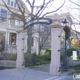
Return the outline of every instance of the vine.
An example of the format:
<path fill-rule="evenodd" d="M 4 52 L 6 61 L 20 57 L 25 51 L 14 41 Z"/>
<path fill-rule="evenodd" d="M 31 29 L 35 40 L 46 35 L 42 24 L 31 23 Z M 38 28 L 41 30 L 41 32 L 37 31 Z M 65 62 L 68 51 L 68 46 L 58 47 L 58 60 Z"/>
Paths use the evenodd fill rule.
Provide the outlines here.
<path fill-rule="evenodd" d="M 66 36 L 66 40 L 69 39 L 70 35 L 70 31 L 71 33 L 70 28 L 71 27 L 66 26 L 62 29 L 64 29 Z"/>

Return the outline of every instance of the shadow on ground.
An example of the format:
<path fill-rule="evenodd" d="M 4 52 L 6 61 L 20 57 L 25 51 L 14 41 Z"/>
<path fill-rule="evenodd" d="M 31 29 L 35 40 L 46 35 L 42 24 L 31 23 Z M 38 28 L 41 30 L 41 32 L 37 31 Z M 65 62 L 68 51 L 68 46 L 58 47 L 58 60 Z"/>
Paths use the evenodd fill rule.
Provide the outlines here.
<path fill-rule="evenodd" d="M 51 64 L 46 64 L 44 65 L 33 66 L 27 67 L 30 69 L 37 70 L 38 71 L 49 72 L 49 65 Z"/>

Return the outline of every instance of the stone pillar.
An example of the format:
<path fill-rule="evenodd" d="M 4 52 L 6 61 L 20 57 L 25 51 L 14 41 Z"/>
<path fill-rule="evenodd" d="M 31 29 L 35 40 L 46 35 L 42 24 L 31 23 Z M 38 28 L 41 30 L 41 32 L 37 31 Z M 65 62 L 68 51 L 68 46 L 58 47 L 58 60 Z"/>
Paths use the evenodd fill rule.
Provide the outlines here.
<path fill-rule="evenodd" d="M 50 26 L 51 28 L 51 57 L 50 70 L 50 75 L 56 76 L 60 75 L 60 70 L 59 72 L 60 64 L 60 51 L 59 53 L 60 47 L 60 35 L 62 26 L 61 25 L 60 19 L 58 15 L 59 14 L 54 14 L 53 18 L 53 22 Z"/>
<path fill-rule="evenodd" d="M 24 57 L 23 44 L 24 46 L 23 41 L 23 34 L 22 33 L 18 33 L 17 36 L 17 57 L 16 64 L 16 68 L 24 68 Z"/>

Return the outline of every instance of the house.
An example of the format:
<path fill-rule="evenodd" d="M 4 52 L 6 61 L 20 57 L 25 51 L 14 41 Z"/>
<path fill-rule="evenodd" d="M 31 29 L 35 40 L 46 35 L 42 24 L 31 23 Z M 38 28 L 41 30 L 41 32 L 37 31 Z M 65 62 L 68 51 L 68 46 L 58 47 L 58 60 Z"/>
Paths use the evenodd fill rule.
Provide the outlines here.
<path fill-rule="evenodd" d="M 3 40 L 5 44 L 5 48 L 4 53 L 16 53 L 17 52 L 16 48 L 17 50 L 17 44 L 16 43 L 18 39 L 17 37 L 18 31 L 22 31 L 24 32 L 22 33 L 23 35 L 23 39 L 24 37 L 23 42 L 24 46 L 23 47 L 25 53 L 27 50 L 27 30 L 23 31 L 23 27 L 23 25 L 22 21 L 21 21 L 16 17 L 12 14 L 10 12 L 5 6 L 5 4 L 1 1 L 3 0 L 0 0 L 0 40 Z M 18 12 L 16 13 L 20 15 L 20 12 L 17 10 L 19 10 L 17 5 L 15 1 L 16 0 L 4 0 L 7 5 L 12 11 L 16 12 Z M 34 42 L 37 40 L 33 40 L 32 43 L 32 54 L 34 52 L 39 53 L 35 51 L 39 51 L 35 49 L 38 49 L 38 42 Z M 22 0 L 19 0 L 23 2 L 21 3 L 26 7 L 26 6 Z M 26 8 L 26 12 L 29 13 L 29 10 Z M 38 37 L 37 35 L 39 35 L 35 33 L 35 34 L 32 35 Z"/>
<path fill-rule="evenodd" d="M 19 20 L 19 19 L 14 17 L 14 15 L 11 14 L 10 11 L 5 7 L 4 3 L 2 2 L 2 0 L 0 0 L 0 40 L 2 39 L 2 40 L 4 40 L 4 43 L 5 43 L 5 50 L 4 50 L 5 53 L 16 53 L 16 49 L 17 49 L 17 44 L 16 44 L 16 41 L 19 39 L 17 38 L 18 31 L 23 31 L 23 37 L 25 38 L 23 39 L 23 44 L 25 45 L 23 47 L 25 53 L 27 51 L 27 30 L 23 31 L 23 24 L 22 21 Z M 33 38 L 32 38 L 33 41 L 32 41 L 32 53 L 37 53 L 38 54 L 39 51 L 39 36 L 40 36 L 40 41 L 42 36 L 38 32 L 36 32 L 32 35 Z M 8 6 L 13 11 L 17 12 L 19 14 L 21 13 L 18 11 L 18 8 L 16 3 L 15 0 L 4 0 Z M 69 13 L 65 13 L 60 15 L 61 21 L 63 21 L 64 18 L 68 19 L 70 23 L 68 24 L 71 25 L 72 24 L 72 21 L 70 17 Z M 43 45 L 43 49 L 47 49 L 47 48 L 50 48 L 50 46 L 51 44 L 50 44 L 50 36 L 49 39 L 44 43 L 44 45 Z M 38 25 L 34 25 L 34 27 L 35 29 L 40 29 L 37 27 Z M 46 27 L 44 28 L 44 31 L 45 31 L 45 29 L 49 29 L 49 28 L 45 28 L 50 27 L 45 25 Z M 41 30 L 43 31 L 43 28 L 42 25 L 40 25 Z M 52 18 L 53 15 L 52 16 L 51 15 L 47 17 Z M 26 5 L 24 4 L 24 2 L 21 0 L 24 5 L 26 7 Z M 26 12 L 28 12 L 29 13 L 28 9 L 26 9 Z M 26 15 L 27 16 L 27 15 Z M 51 17 L 50 16 L 51 16 Z M 50 30 L 49 30 L 50 31 Z"/>

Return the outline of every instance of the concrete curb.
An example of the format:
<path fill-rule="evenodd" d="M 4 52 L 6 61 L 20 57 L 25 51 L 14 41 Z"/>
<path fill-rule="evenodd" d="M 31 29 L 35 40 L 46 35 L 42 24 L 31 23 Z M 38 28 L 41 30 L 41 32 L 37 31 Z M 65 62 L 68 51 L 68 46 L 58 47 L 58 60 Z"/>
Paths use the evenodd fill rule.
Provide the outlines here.
<path fill-rule="evenodd" d="M 71 73 L 75 72 L 75 70 L 73 69 L 69 70 L 68 71 L 63 73 L 63 74 L 60 75 L 62 76 L 66 76 L 70 74 Z"/>
<path fill-rule="evenodd" d="M 64 78 L 66 77 L 64 76 L 68 76 L 71 72 L 72 73 L 76 71 L 72 69 L 73 70 L 69 70 L 63 73 L 59 76 L 55 76 L 44 80 L 60 80 Z"/>

